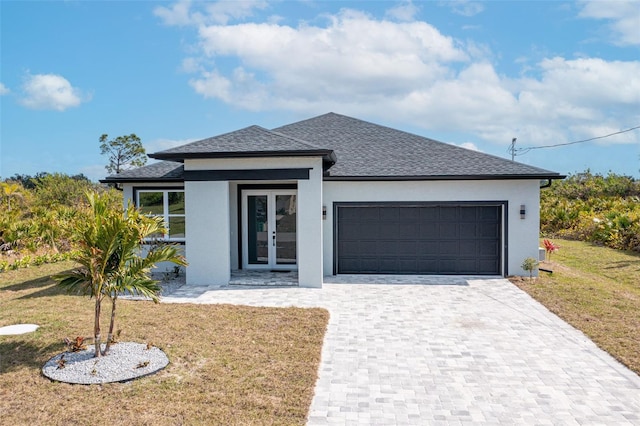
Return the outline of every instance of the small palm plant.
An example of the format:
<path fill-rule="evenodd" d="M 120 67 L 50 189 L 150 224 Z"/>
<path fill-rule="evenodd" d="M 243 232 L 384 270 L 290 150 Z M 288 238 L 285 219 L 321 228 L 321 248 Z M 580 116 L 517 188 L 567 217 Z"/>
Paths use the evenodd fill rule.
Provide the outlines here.
<path fill-rule="evenodd" d="M 157 281 L 151 279 L 149 275 L 151 269 L 159 262 L 172 262 L 178 265 L 186 265 L 185 259 L 179 254 L 176 245 L 154 245 L 145 257 L 140 256 L 145 239 L 164 231 L 164 226 L 161 218 L 145 216 L 131 205 L 123 212 L 112 208 L 106 195 L 93 192 L 86 195 L 90 205 L 89 221 L 78 224 L 76 231 L 79 235 L 80 249 L 74 260 L 80 264 L 80 268 L 54 276 L 59 285 L 70 293 L 82 294 L 94 299 L 94 331 L 95 357 L 106 355 L 112 341 L 118 295 L 122 293 L 135 293 L 146 296 L 157 302 L 160 288 Z M 100 317 L 102 302 L 106 296 L 111 300 L 111 317 L 105 350 L 101 352 L 102 344 Z"/>

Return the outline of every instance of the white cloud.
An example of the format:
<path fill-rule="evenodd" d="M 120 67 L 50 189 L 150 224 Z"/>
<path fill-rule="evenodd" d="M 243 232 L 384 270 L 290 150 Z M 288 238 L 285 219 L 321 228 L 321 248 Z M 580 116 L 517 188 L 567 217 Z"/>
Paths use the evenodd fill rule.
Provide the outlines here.
<path fill-rule="evenodd" d="M 640 2 L 636 0 L 628 1 L 621 0 L 615 1 L 590 0 L 581 2 L 583 7 L 579 14 L 581 18 L 601 19 L 610 21 L 609 27 L 612 33 L 613 43 L 621 45 L 640 45 Z"/>
<path fill-rule="evenodd" d="M 11 92 L 10 91 L 3 83 L 2 83 L 0 83 L 0 96 L 5 95 Z"/>
<path fill-rule="evenodd" d="M 415 16 L 419 11 L 419 8 L 410 1 L 406 1 L 399 5 L 389 9 L 385 13 L 387 17 L 394 19 L 398 21 L 402 21 L 409 22 L 414 20 Z"/>
<path fill-rule="evenodd" d="M 484 6 L 481 2 L 465 0 L 448 0 L 440 3 L 447 6 L 456 14 L 468 17 L 474 16 L 484 11 Z"/>
<path fill-rule="evenodd" d="M 426 22 L 395 22 L 377 19 L 358 11 L 344 9 L 334 15 L 322 15 L 326 20 L 325 25 L 307 23 L 291 26 L 272 22 L 229 25 L 201 25 L 198 32 L 198 50 L 183 62 L 183 69 L 193 75 L 189 83 L 198 94 L 247 110 L 283 110 L 312 115 L 333 111 L 368 119 L 415 125 L 431 130 L 468 132 L 493 143 L 508 145 L 515 136 L 522 145 L 552 144 L 590 137 L 599 130 L 626 128 L 640 121 L 640 61 L 608 61 L 598 58 L 567 59 L 562 57 L 551 57 L 535 63 L 526 60 L 520 65 L 528 70 L 520 76 L 509 77 L 499 73 L 493 64 L 494 56 L 488 47 L 471 41 L 459 41 L 445 35 Z M 640 140 L 636 132 L 625 137 L 606 139 L 604 143 L 622 143 Z"/>
<path fill-rule="evenodd" d="M 54 74 L 38 74 L 34 75 L 28 75 L 23 86 L 24 96 L 19 102 L 27 108 L 36 109 L 45 109 L 63 111 L 68 108 L 80 105 L 83 101 L 83 96 L 79 89 L 72 87 L 71 83 L 62 76 Z"/>
<path fill-rule="evenodd" d="M 323 27 L 303 24 L 296 28 L 284 25 L 251 23 L 228 26 L 213 25 L 200 28 L 199 34 L 204 55 L 208 58 L 236 57 L 241 64 L 230 72 L 217 68 L 201 72 L 198 78 L 192 79 L 190 83 L 198 93 L 244 106 L 250 101 L 254 110 L 281 103 L 290 103 L 293 97 L 305 101 L 352 101 L 354 96 L 375 88 L 377 97 L 400 96 L 413 90 L 417 86 L 428 86 L 450 72 L 443 64 L 467 61 L 468 57 L 452 38 L 443 36 L 435 28 L 424 22 L 396 23 L 375 20 L 359 12 L 344 9 L 340 14 L 329 17 L 329 26 Z"/>
<path fill-rule="evenodd" d="M 474 143 L 470 142 L 463 142 L 465 143 L 457 144 L 457 145 L 463 148 L 475 151 L 481 152 L 481 151 Z"/>
<path fill-rule="evenodd" d="M 169 7 L 159 6 L 154 9 L 153 13 L 161 19 L 165 25 L 174 26 L 184 26 L 192 24 L 195 18 L 190 12 L 191 2 L 190 0 L 180 0 Z"/>
<path fill-rule="evenodd" d="M 253 15 L 255 9 L 264 9 L 268 7 L 268 3 L 263 0 L 221 1 L 209 3 L 205 3 L 202 11 L 192 11 L 192 0 L 180 0 L 169 7 L 159 6 L 154 9 L 153 13 L 161 19 L 165 25 L 174 26 L 199 25 L 210 24 L 219 24 L 226 25 L 229 21 L 248 18 Z"/>

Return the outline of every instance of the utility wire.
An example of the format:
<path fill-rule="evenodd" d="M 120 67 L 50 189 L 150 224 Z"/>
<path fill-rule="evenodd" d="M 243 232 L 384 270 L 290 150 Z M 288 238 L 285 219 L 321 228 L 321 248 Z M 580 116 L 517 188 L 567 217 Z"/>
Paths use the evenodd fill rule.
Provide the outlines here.
<path fill-rule="evenodd" d="M 639 129 L 640 129 L 640 126 L 636 126 L 631 128 L 619 131 L 609 134 L 592 138 L 570 142 L 551 145 L 533 147 L 519 148 L 513 150 L 514 155 L 519 155 L 524 154 L 532 150 L 538 149 L 551 148 L 570 145 L 582 143 L 605 138 Z"/>

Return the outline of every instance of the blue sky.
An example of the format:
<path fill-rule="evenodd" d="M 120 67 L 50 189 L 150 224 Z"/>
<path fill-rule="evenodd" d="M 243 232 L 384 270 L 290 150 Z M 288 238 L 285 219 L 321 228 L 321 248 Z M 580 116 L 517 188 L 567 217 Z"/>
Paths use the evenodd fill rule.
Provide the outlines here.
<path fill-rule="evenodd" d="M 105 177 L 106 158 L 100 155 L 98 138 L 105 132 L 113 137 L 136 132 L 149 153 L 255 124 L 271 128 L 332 111 L 504 157 L 514 136 L 519 148 L 547 146 L 601 136 L 640 125 L 640 1 L 397 1 L 231 1 L 227 2 L 79 1 L 0 1 L 0 177 L 41 172 L 83 173 L 94 180 Z M 515 160 L 564 173 L 584 171 L 623 173 L 640 177 L 640 129 L 603 139 L 564 147 L 520 151 Z"/>

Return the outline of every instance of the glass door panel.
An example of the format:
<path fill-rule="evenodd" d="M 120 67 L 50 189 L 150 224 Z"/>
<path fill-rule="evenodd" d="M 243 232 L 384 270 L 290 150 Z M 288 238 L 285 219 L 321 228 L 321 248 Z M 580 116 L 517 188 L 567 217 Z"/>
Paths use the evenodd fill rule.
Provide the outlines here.
<path fill-rule="evenodd" d="M 281 265 L 296 265 L 296 220 L 297 204 L 296 195 L 290 194 L 283 195 L 275 194 L 275 229 L 276 233 L 275 260 L 276 264 Z"/>
<path fill-rule="evenodd" d="M 245 190 L 242 197 L 242 249 L 243 267 L 250 269 L 296 270 L 297 266 L 297 199 L 296 190 Z"/>
<path fill-rule="evenodd" d="M 247 233 L 248 263 L 252 265 L 265 265 L 269 264 L 269 238 L 268 203 L 268 195 L 249 195 L 247 198 Z"/>

